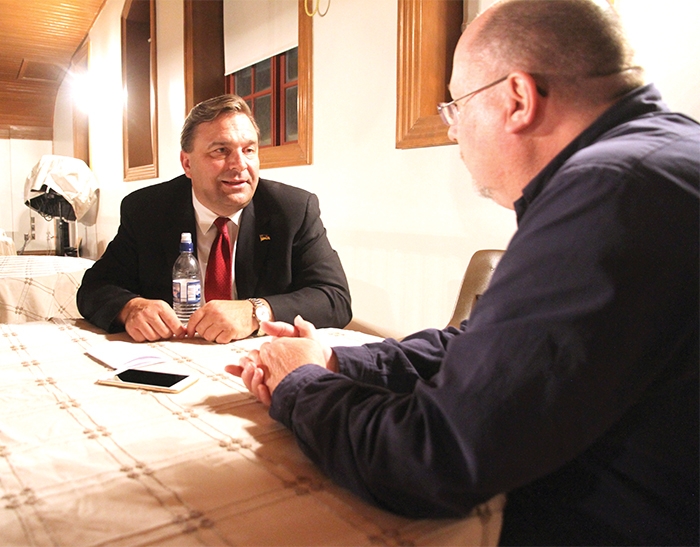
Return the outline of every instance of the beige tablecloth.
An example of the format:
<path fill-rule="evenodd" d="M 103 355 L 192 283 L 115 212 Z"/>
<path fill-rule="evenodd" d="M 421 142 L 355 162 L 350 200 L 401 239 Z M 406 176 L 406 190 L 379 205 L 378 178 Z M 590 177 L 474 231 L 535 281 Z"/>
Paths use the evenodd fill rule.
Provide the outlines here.
<path fill-rule="evenodd" d="M 53 318 L 80 318 L 75 299 L 85 270 L 91 267 L 94 261 L 82 258 L 59 256 L 0 256 L 0 323 L 21 323 L 46 320 Z"/>
<path fill-rule="evenodd" d="M 330 481 L 301 453 L 288 430 L 267 416 L 267 409 L 250 395 L 239 380 L 223 372 L 222 368 L 261 343 L 264 338 L 223 345 L 210 344 L 200 339 L 133 345 L 168 359 L 167 370 L 198 375 L 198 382 L 176 395 L 98 385 L 94 381 L 109 371 L 85 352 L 106 341 L 127 341 L 125 335 L 106 335 L 82 321 L 52 321 L 0 326 L 0 544 L 4 546 L 78 546 L 313 545 L 492 545 L 497 542 L 503 503 L 502 495 L 477 509 L 471 517 L 459 520 L 413 520 L 399 517 L 367 504 Z M 353 345 L 373 339 L 365 334 L 326 328 L 320 332 L 333 345 Z"/>

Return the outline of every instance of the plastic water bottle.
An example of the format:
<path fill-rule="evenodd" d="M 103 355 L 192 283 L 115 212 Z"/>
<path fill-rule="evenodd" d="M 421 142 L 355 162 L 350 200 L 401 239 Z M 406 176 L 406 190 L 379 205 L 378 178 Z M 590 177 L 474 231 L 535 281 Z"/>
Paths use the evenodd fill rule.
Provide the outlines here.
<path fill-rule="evenodd" d="M 184 231 L 181 235 L 180 248 L 180 254 L 175 263 L 172 270 L 173 310 L 185 326 L 190 317 L 201 305 L 201 276 L 198 262 L 193 253 L 192 235 Z"/>

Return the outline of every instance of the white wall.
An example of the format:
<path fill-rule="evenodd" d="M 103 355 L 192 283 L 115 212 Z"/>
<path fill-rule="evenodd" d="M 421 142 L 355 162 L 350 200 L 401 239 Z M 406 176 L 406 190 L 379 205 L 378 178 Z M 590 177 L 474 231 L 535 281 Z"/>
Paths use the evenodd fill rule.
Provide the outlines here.
<path fill-rule="evenodd" d="M 364 323 L 398 336 L 429 326 L 445 326 L 450 316 L 470 254 L 481 248 L 505 248 L 515 228 L 514 214 L 476 195 L 454 145 L 405 151 L 395 149 L 397 4 L 389 0 L 356 0 L 332 3 L 326 18 L 314 17 L 314 165 L 262 171 L 262 175 L 307 189 L 318 194 L 330 240 L 340 255 L 350 282 L 355 316 Z M 91 33 L 90 74 L 98 84 L 95 96 L 99 98 L 90 118 L 91 163 L 101 185 L 100 216 L 96 227 L 95 256 L 117 232 L 120 199 L 127 193 L 155 181 L 123 183 L 120 88 L 121 80 L 119 21 L 124 0 L 108 0 Z M 698 19 L 693 1 L 616 0 L 631 30 L 645 44 L 653 36 L 651 65 L 677 59 L 683 70 L 658 73 L 658 83 L 676 108 L 700 118 L 697 98 L 685 89 L 696 89 L 700 66 L 697 55 L 699 40 L 688 24 L 678 25 L 678 20 Z M 159 157 L 161 181 L 180 174 L 178 138 L 184 115 L 182 28 L 182 0 L 157 0 L 158 49 Z M 672 11 L 664 17 L 647 14 L 662 9 Z M 654 20 L 653 33 L 647 26 Z"/>
<path fill-rule="evenodd" d="M 35 251 L 53 250 L 55 248 L 53 222 L 44 220 L 39 214 L 24 205 L 24 187 L 27 176 L 43 154 L 52 154 L 52 142 L 45 140 L 13 139 L 0 139 L 0 198 L 0 226 L 7 234 L 13 238 L 16 248 L 20 251 L 25 243 L 24 235 L 30 233 L 30 217 L 34 218 L 36 239 L 27 241 L 26 250 Z"/>
<path fill-rule="evenodd" d="M 0 166 L 3 166 L 0 170 L 0 203 L 6 204 L 10 204 L 9 208 L 7 205 L 0 207 L 0 228 L 9 234 L 13 231 L 12 201 L 11 198 L 12 194 L 11 171 L 12 158 L 11 153 L 11 139 L 0 139 Z"/>
<path fill-rule="evenodd" d="M 655 0 L 616 0 L 615 6 L 628 30 L 628 34 L 637 54 L 637 61 L 645 68 L 648 80 L 654 82 L 660 90 L 665 100 L 671 108 L 688 114 L 700 121 L 700 28 L 700 3 L 696 0 L 666 0 L 662 2 Z"/>
<path fill-rule="evenodd" d="M 54 154 L 72 157 L 74 152 L 73 139 L 73 115 L 74 111 L 72 81 L 67 74 L 65 83 L 61 87 L 57 95 L 54 111 L 54 123 L 53 146 Z"/>
<path fill-rule="evenodd" d="M 362 1 L 333 3 L 326 17 L 314 19 L 314 165 L 307 168 L 286 168 L 267 172 L 268 176 L 309 189 L 320 197 L 324 221 L 349 277 L 356 318 L 400 335 L 428 326 L 444 326 L 449 320 L 469 257 L 480 248 L 504 248 L 515 227 L 513 214 L 474 194 L 455 145 L 412 150 L 395 149 L 396 105 L 397 3 Z"/>

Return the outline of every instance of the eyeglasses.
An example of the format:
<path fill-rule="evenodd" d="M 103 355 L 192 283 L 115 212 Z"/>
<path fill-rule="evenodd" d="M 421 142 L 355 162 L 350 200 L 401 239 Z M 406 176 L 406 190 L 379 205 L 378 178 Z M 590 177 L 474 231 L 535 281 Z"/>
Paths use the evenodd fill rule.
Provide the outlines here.
<path fill-rule="evenodd" d="M 458 120 L 459 108 L 457 102 L 466 99 L 500 83 L 504 81 L 508 78 L 508 74 L 474 91 L 468 93 L 447 103 L 439 103 L 437 108 L 442 120 L 446 125 L 451 126 L 456 124 Z"/>

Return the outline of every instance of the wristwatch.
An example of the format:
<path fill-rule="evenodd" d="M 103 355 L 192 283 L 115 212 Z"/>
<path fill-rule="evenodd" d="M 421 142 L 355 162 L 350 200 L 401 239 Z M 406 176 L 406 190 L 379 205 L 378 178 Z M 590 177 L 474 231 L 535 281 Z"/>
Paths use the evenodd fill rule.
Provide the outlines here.
<path fill-rule="evenodd" d="M 258 325 L 260 326 L 263 321 L 269 321 L 271 318 L 270 311 L 262 299 L 256 298 L 249 298 L 248 300 L 252 303 L 253 307 L 253 318 L 258 321 Z M 255 334 L 259 336 L 259 327 Z"/>

